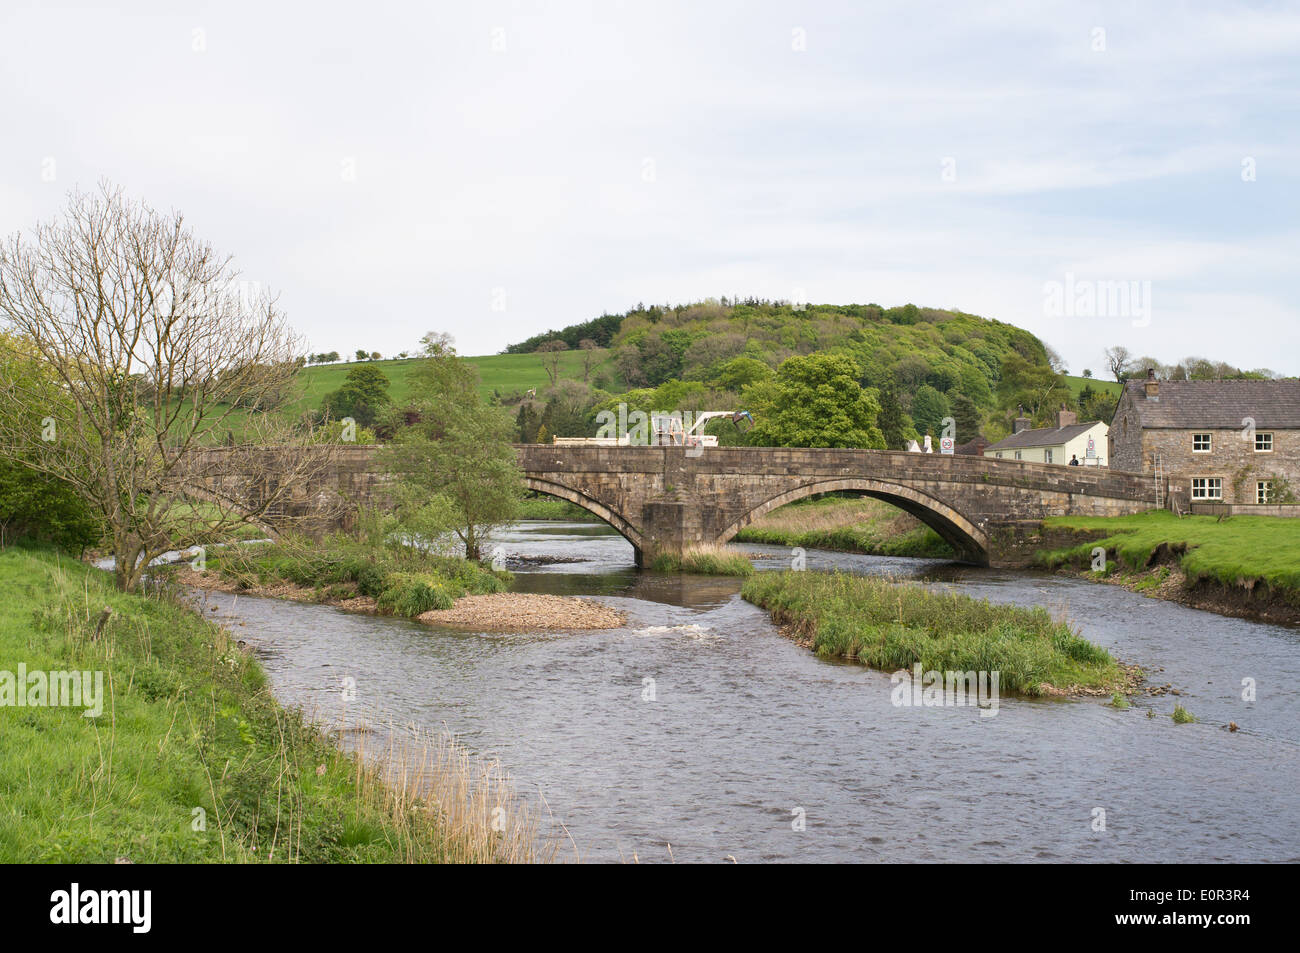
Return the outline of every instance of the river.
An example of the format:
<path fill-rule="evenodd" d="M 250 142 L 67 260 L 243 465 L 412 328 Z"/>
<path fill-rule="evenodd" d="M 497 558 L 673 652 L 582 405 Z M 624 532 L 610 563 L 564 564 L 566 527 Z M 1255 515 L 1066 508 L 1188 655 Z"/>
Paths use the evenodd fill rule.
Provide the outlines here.
<path fill-rule="evenodd" d="M 1255 862 L 1300 860 L 1300 630 L 1214 615 L 1083 580 L 907 559 L 808 552 L 808 568 L 917 576 L 993 601 L 1064 607 L 1085 636 L 1184 692 L 1183 697 L 1140 698 L 1126 711 L 1099 700 L 1043 701 L 1003 697 L 996 717 L 980 717 L 974 708 L 894 708 L 888 674 L 820 659 L 781 636 L 762 610 L 740 600 L 738 579 L 638 573 L 629 544 L 605 525 L 525 522 L 503 533 L 497 541 L 507 553 L 583 560 L 516 569 L 517 590 L 594 596 L 629 613 L 626 627 L 606 632 L 476 634 L 286 601 L 208 593 L 208 600 L 258 651 L 278 697 L 327 721 L 345 717 L 341 686 L 356 684 L 345 718 L 449 730 L 474 751 L 501 760 L 521 794 L 543 799 L 555 821 L 564 823 L 583 861 L 715 862 L 806 861 Z M 743 546 L 763 555 L 759 569 L 787 567 L 790 553 L 777 547 Z M 1200 722 L 1176 726 L 1168 716 L 1179 699 Z M 1256 679 L 1257 700 L 1241 700 L 1245 678 Z"/>

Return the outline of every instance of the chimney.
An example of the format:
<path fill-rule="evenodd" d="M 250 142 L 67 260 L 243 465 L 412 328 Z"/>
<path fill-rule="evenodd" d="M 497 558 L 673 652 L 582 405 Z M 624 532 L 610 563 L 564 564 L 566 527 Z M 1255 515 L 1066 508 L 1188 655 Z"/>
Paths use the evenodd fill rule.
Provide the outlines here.
<path fill-rule="evenodd" d="M 1013 424 L 1013 433 L 1019 433 L 1029 428 L 1032 423 L 1031 418 L 1022 415 L 1015 418 Z"/>
<path fill-rule="evenodd" d="M 1077 413 L 1067 410 L 1064 404 L 1062 404 L 1057 414 L 1057 423 L 1058 429 L 1077 423 Z"/>
<path fill-rule="evenodd" d="M 1155 372 L 1154 368 L 1148 368 L 1146 379 L 1144 384 L 1145 390 L 1145 397 L 1158 400 L 1159 383 L 1155 376 Z"/>

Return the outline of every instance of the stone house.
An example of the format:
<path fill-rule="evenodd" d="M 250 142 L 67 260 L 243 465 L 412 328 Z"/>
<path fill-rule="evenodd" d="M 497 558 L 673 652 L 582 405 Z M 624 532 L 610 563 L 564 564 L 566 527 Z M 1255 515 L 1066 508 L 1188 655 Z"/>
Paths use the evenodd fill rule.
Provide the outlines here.
<path fill-rule="evenodd" d="M 1126 381 L 1109 430 L 1111 467 L 1157 474 L 1172 503 L 1184 509 L 1187 503 L 1261 504 L 1275 501 L 1284 481 L 1294 490 L 1300 490 L 1300 380 L 1217 380 L 1159 381 L 1150 370 L 1145 378 Z"/>
<path fill-rule="evenodd" d="M 1013 432 L 1005 438 L 984 448 L 982 456 L 1000 459 L 1010 459 L 1068 465 L 1076 456 L 1081 466 L 1107 466 L 1107 424 L 1101 421 L 1078 423 L 1076 414 L 1063 408 L 1057 414 L 1057 426 L 1053 428 L 1030 428 L 1031 420 L 1023 416 L 1017 417 L 1013 424 Z"/>

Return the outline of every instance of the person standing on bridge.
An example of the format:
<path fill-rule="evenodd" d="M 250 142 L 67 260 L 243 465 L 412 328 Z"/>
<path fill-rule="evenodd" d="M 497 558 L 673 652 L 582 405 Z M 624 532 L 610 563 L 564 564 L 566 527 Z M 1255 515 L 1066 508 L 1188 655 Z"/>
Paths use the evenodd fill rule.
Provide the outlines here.
<path fill-rule="evenodd" d="M 1072 457 L 1068 464 L 1071 466 L 1081 466 L 1080 462 L 1077 457 L 1077 454 L 1072 454 Z"/>

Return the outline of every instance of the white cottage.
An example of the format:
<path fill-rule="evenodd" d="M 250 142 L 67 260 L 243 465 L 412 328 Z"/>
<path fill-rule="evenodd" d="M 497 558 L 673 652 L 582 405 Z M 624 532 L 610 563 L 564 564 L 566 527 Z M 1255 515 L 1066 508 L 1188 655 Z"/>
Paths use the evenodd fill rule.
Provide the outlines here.
<path fill-rule="evenodd" d="M 1057 426 L 1053 428 L 1030 428 L 1031 419 L 1022 416 L 1015 419 L 1012 435 L 985 448 L 983 456 L 1000 459 L 1010 459 L 1067 465 L 1075 458 L 1083 466 L 1108 466 L 1108 425 L 1101 421 L 1078 423 L 1074 412 L 1062 410 L 1057 413 Z"/>

